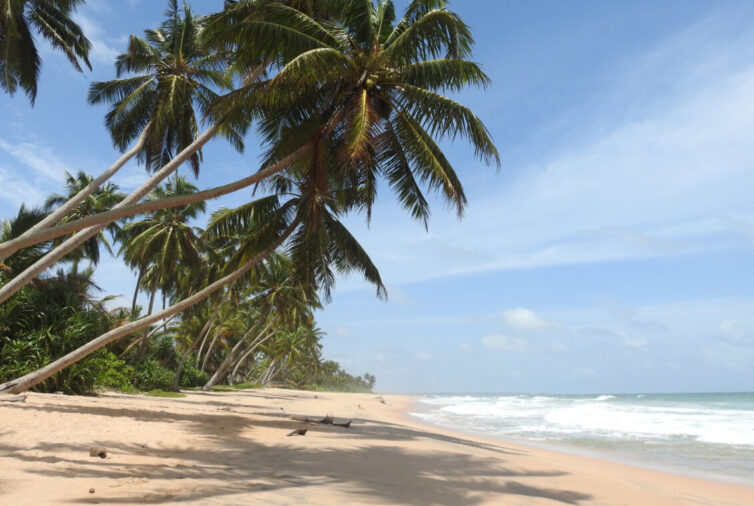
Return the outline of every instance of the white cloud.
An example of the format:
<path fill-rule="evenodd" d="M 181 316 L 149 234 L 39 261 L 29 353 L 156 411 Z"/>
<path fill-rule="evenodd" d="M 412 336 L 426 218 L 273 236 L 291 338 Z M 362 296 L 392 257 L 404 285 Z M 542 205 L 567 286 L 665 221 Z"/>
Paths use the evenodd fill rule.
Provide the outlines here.
<path fill-rule="evenodd" d="M 346 327 L 340 326 L 338 326 L 334 328 L 334 333 L 339 337 L 344 338 L 348 338 L 352 335 L 351 334 L 350 330 Z"/>
<path fill-rule="evenodd" d="M 0 148 L 17 161 L 36 172 L 38 175 L 58 181 L 63 181 L 65 171 L 71 172 L 75 172 L 64 163 L 52 152 L 47 147 L 26 142 L 22 143 L 12 144 L 0 139 Z"/>
<path fill-rule="evenodd" d="M 473 350 L 473 348 L 470 344 L 466 343 L 461 343 L 459 346 L 462 351 L 465 352 L 469 352 Z"/>
<path fill-rule="evenodd" d="M 629 339 L 623 340 L 621 344 L 626 347 L 637 349 L 645 349 L 649 344 L 647 340 L 643 338 L 633 338 Z"/>
<path fill-rule="evenodd" d="M 414 355 L 414 359 L 421 361 L 429 361 L 433 358 L 432 357 L 429 353 L 423 352 L 419 352 Z"/>
<path fill-rule="evenodd" d="M 552 351 L 556 352 L 560 351 L 564 351 L 568 349 L 567 345 L 561 341 L 553 340 L 555 341 L 551 341 L 548 345 L 549 350 Z"/>
<path fill-rule="evenodd" d="M 510 327 L 518 330 L 540 332 L 548 331 L 557 328 L 557 324 L 546 320 L 538 316 L 531 310 L 524 308 L 516 308 L 503 311 L 501 316 L 504 322 Z"/>
<path fill-rule="evenodd" d="M 529 351 L 532 349 L 526 340 L 519 338 L 511 338 L 497 334 L 485 336 L 482 339 L 482 345 L 487 348 L 501 351 L 522 352 Z"/>

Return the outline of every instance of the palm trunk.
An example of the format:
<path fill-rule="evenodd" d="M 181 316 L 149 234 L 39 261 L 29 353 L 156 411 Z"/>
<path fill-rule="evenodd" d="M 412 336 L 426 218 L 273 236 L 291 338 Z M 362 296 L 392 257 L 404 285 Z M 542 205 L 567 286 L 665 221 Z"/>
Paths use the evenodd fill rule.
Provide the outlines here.
<path fill-rule="evenodd" d="M 84 188 L 80 190 L 77 194 L 24 233 L 18 239 L 31 235 L 35 232 L 53 226 L 84 200 L 93 193 L 125 165 L 130 160 L 138 154 L 145 144 L 149 125 L 147 125 L 142 132 L 136 144 L 119 158 L 115 163 L 93 180 Z"/>
<path fill-rule="evenodd" d="M 314 143 L 307 143 L 279 161 L 247 177 L 225 185 L 194 193 L 138 203 L 122 206 L 116 206 L 111 210 L 95 214 L 39 231 L 26 237 L 23 236 L 0 244 L 0 255 L 6 258 L 20 249 L 26 247 L 58 237 L 99 225 L 108 224 L 114 221 L 130 216 L 157 210 L 182 206 L 219 197 L 255 184 L 284 169 L 312 150 Z"/>
<path fill-rule="evenodd" d="M 139 267 L 139 273 L 137 279 L 136 285 L 132 302 L 132 312 L 131 310 L 132 315 L 135 313 L 137 298 L 142 278 L 143 274 L 143 269 Z"/>
<path fill-rule="evenodd" d="M 267 335 L 261 340 L 257 342 L 253 342 L 244 352 L 241 357 L 236 364 L 231 375 L 231 381 L 237 375 L 239 370 L 241 366 L 256 349 L 269 339 L 275 335 L 275 332 L 272 332 Z"/>
<path fill-rule="evenodd" d="M 202 290 L 162 311 L 116 328 L 109 331 L 79 348 L 54 361 L 38 370 L 13 380 L 0 384 L 0 393 L 19 393 L 29 389 L 65 368 L 69 365 L 75 363 L 108 344 L 180 312 L 207 298 L 213 293 L 224 286 L 234 282 L 275 251 L 292 233 L 298 225 L 298 220 L 294 220 L 277 240 L 266 249 L 244 264 L 241 268 L 211 284 Z"/>
<path fill-rule="evenodd" d="M 228 290 L 206 322 L 205 325 L 195 339 L 182 356 L 176 370 L 173 386 L 173 391 L 178 391 L 179 389 L 181 375 L 186 362 L 190 354 L 199 342 L 202 341 L 202 347 L 204 343 L 203 339 L 206 339 L 206 335 L 210 332 L 211 327 L 217 317 L 226 297 L 227 297 L 232 285 L 232 283 Z"/>
<path fill-rule="evenodd" d="M 204 356 L 204 360 L 202 361 L 200 370 L 204 371 L 208 362 L 208 360 L 220 335 L 222 331 L 223 326 L 226 320 L 224 318 L 221 322 Z M 199 363 L 199 357 L 196 362 Z"/>
<path fill-rule="evenodd" d="M 156 334 L 159 329 L 159 326 L 152 330 L 144 337 L 135 341 L 128 346 L 119 356 L 122 357 L 135 346 L 142 342 L 144 340 L 148 340 Z M 166 325 L 175 318 L 175 315 L 166 320 L 163 325 Z"/>
<path fill-rule="evenodd" d="M 157 289 L 157 285 L 160 279 L 160 275 L 158 274 L 151 292 L 149 303 L 147 316 L 151 315 L 153 311 L 154 303 Z M 149 342 L 148 338 L 151 333 L 147 330 L 144 336 L 141 340 L 141 351 L 142 355 L 146 355 L 147 350 Z"/>
<path fill-rule="evenodd" d="M 202 388 L 206 392 L 219 381 L 223 374 L 230 366 L 239 348 L 246 340 L 258 327 L 261 323 L 261 321 L 251 327 L 242 337 L 231 350 L 210 379 Z M 266 331 L 266 328 L 262 331 L 262 332 Z"/>
<path fill-rule="evenodd" d="M 11 241 L 0 243 L 0 260 L 9 256 L 20 248 L 46 241 L 46 239 L 33 239 L 36 234 L 60 221 L 68 212 L 90 195 L 121 168 L 128 161 L 138 154 L 146 141 L 149 123 L 142 132 L 136 145 L 123 155 L 109 168 L 83 189 L 79 193 L 21 236 Z M 219 120 L 155 174 L 134 193 L 138 192 L 172 164 L 172 168 L 158 179 L 147 191 L 149 191 L 196 152 L 218 132 L 221 122 Z M 250 86 L 261 77 L 272 60 L 268 58 L 249 72 L 243 79 L 242 87 Z M 138 202 L 146 193 L 133 200 L 128 200 L 133 193 L 126 198 L 128 203 L 123 202 L 113 208 L 125 207 L 132 203 Z M 95 224 L 91 223 L 76 228 L 71 231 L 77 231 Z M 15 245 L 19 241 L 25 237 L 27 242 L 25 245 Z M 120 218 L 113 218 L 101 223 L 107 224 Z M 207 138 L 202 141 L 199 141 L 208 134 Z M 0 302 L 5 301 L 4 297 Z M 28 240 L 33 240 L 29 244 Z"/>
<path fill-rule="evenodd" d="M 88 239 L 103 230 L 106 224 L 101 224 L 83 229 L 49 252 L 19 275 L 15 277 L 0 289 L 0 304 L 6 300 L 18 290 L 52 265 L 69 252 L 79 246 Z M 164 166 L 136 190 L 115 206 L 112 210 L 117 210 L 138 202 L 163 180 L 217 134 L 221 125 L 217 122 L 200 135 L 187 147 L 183 151 Z M 8 253 L 0 251 L 0 255 L 7 255 Z"/>

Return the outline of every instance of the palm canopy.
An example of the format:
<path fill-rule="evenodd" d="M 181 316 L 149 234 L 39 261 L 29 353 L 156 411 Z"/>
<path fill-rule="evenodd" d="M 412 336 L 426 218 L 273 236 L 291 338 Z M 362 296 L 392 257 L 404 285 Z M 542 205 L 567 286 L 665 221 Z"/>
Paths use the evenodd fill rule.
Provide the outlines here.
<path fill-rule="evenodd" d="M 224 71 L 225 60 L 201 43 L 199 36 L 203 25 L 202 19 L 194 15 L 185 3 L 181 13 L 176 0 L 170 0 L 165 20 L 160 28 L 146 30 L 143 38 L 131 35 L 126 52 L 116 57 L 116 80 L 92 83 L 88 99 L 91 104 L 106 102 L 112 104 L 106 116 L 106 125 L 116 146 L 123 151 L 147 128 L 146 142 L 138 156 L 150 171 L 158 170 L 196 139 L 201 116 L 217 97 L 217 90 L 228 86 Z M 242 132 L 226 126 L 220 131 L 239 150 L 243 149 Z M 195 175 L 198 175 L 202 155 L 200 149 L 190 157 L 189 162 Z"/>
<path fill-rule="evenodd" d="M 108 210 L 124 198 L 125 194 L 118 191 L 120 187 L 111 183 L 106 183 L 88 196 L 65 217 L 62 222 L 68 222 Z M 65 174 L 65 185 L 66 195 L 56 194 L 51 195 L 45 202 L 45 208 L 48 212 L 63 204 L 91 183 L 93 177 L 80 170 L 75 176 L 67 172 Z M 94 264 L 98 264 L 100 257 L 99 245 L 104 245 L 108 252 L 112 252 L 111 248 L 103 231 L 101 231 L 96 235 L 91 237 L 82 245 L 81 253 Z M 113 222 L 107 228 L 112 234 L 117 234 L 119 230 L 117 223 Z"/>
<path fill-rule="evenodd" d="M 437 142 L 459 136 L 469 141 L 478 157 L 487 163 L 499 163 L 499 156 L 485 126 L 472 111 L 446 95 L 471 85 L 486 86 L 489 80 L 477 63 L 468 60 L 473 42 L 469 29 L 443 0 L 413 0 L 399 21 L 391 0 L 375 4 L 370 0 L 327 0 L 317 3 L 317 11 L 312 16 L 283 2 L 271 0 L 239 0 L 226 3 L 226 10 L 209 18 L 204 35 L 210 45 L 243 54 L 275 54 L 276 75 L 262 82 L 238 90 L 221 99 L 212 111 L 216 114 L 244 116 L 248 119 L 261 116 L 259 127 L 269 147 L 267 163 L 275 162 L 306 142 L 321 143 L 327 157 L 346 169 L 342 175 L 361 190 L 363 208 L 369 217 L 379 177 L 384 177 L 396 193 L 402 206 L 415 218 L 427 222 L 430 209 L 423 189 L 437 190 L 462 214 L 467 199 L 456 172 Z"/>
<path fill-rule="evenodd" d="M 37 49 L 33 33 L 35 31 L 49 42 L 53 48 L 63 52 L 76 70 L 83 71 L 82 64 L 91 69 L 88 55 L 92 45 L 84 35 L 82 29 L 70 18 L 73 11 L 86 0 L 0 0 L 0 87 L 12 95 L 19 87 L 23 89 L 32 104 L 35 102 L 39 75 L 42 62 Z"/>

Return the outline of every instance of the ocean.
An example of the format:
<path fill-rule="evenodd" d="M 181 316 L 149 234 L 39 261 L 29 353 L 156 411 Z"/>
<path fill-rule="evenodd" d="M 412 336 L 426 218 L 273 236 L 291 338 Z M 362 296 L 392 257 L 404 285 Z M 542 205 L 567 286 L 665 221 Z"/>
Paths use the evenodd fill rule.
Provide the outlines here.
<path fill-rule="evenodd" d="M 420 397 L 413 415 L 427 422 L 463 432 L 615 460 L 651 468 L 754 484 L 754 393 L 690 393 L 684 394 L 527 395 L 521 394 L 424 395 Z"/>

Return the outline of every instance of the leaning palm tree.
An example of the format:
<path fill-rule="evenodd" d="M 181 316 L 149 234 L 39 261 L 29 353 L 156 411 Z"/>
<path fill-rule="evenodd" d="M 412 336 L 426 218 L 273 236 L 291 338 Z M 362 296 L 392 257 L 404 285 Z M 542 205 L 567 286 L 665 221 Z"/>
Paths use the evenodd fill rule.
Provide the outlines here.
<path fill-rule="evenodd" d="M 397 194 L 402 205 L 416 218 L 426 222 L 430 211 L 422 187 L 442 192 L 461 214 L 467 200 L 455 171 L 436 142 L 441 138 L 466 137 L 479 157 L 488 163 L 499 163 L 497 152 L 484 125 L 470 110 L 442 93 L 458 91 L 468 86 L 486 86 L 489 80 L 476 63 L 468 60 L 473 41 L 467 26 L 440 0 L 414 0 L 396 23 L 392 4 L 389 0 L 376 7 L 371 1 L 337 0 L 317 2 L 317 18 L 275 0 L 242 0 L 226 3 L 226 10 L 208 18 L 203 37 L 220 51 L 232 50 L 236 62 L 257 62 L 275 54 L 276 75 L 255 85 L 244 86 L 223 97 L 212 109 L 213 117 L 239 125 L 261 116 L 260 131 L 273 148 L 261 171 L 237 181 L 184 198 L 136 204 L 130 201 L 120 208 L 76 223 L 59 226 L 12 245 L 0 245 L 0 255 L 31 243 L 153 209 L 213 198 L 244 188 L 289 167 L 292 162 L 310 156 L 317 142 L 337 136 L 341 142 L 340 159 L 351 166 L 351 176 L 361 178 L 371 199 L 366 206 L 368 213 L 375 195 L 377 178 L 384 177 Z M 7 294 L 0 289 L 0 303 Z"/>
<path fill-rule="evenodd" d="M 82 64 L 92 70 L 88 57 L 91 46 L 90 41 L 85 37 L 81 28 L 72 20 L 71 15 L 86 0 L 0 0 L 0 88 L 13 95 L 18 88 L 23 89 L 33 106 L 36 99 L 39 75 L 42 62 L 37 49 L 33 33 L 35 31 L 49 42 L 53 48 L 62 51 L 77 71 L 83 72 Z"/>
<path fill-rule="evenodd" d="M 194 172 L 198 173 L 202 146 L 219 133 L 224 136 L 238 149 L 242 149 L 242 131 L 227 122 L 217 122 L 199 135 L 196 109 L 204 114 L 217 95 L 213 88 L 223 88 L 227 83 L 223 73 L 224 59 L 207 49 L 200 41 L 201 21 L 185 6 L 181 17 L 175 0 L 171 0 L 167 19 L 159 29 L 146 31 L 146 40 L 132 36 L 127 52 L 118 57 L 116 68 L 119 79 L 93 84 L 89 96 L 90 103 L 109 102 L 113 104 L 105 120 L 117 147 L 124 149 L 138 136 L 138 141 L 109 168 L 71 199 L 25 234 L 12 242 L 0 245 L 0 255 L 6 257 L 25 245 L 39 242 L 38 236 L 46 232 L 84 199 L 111 177 L 131 158 L 139 156 L 155 174 L 117 205 L 115 209 L 137 203 L 163 180 L 185 162 L 189 162 Z M 26 272 L 0 290 L 0 302 L 48 267 L 46 263 L 55 261 L 101 231 L 102 227 L 89 227 L 60 244 Z M 254 82 L 258 74 L 249 75 L 248 82 Z M 71 222 L 60 225 L 70 228 Z M 75 226 L 69 232 L 81 230 Z"/>
<path fill-rule="evenodd" d="M 269 148 L 262 171 L 243 180 L 252 184 L 286 170 L 286 175 L 274 178 L 269 186 L 276 194 L 241 207 L 237 219 L 245 220 L 257 239 L 257 253 L 235 270 L 171 307 L 113 330 L 34 373 L 0 386 L 0 391 L 21 391 L 112 341 L 186 309 L 241 277 L 285 242 L 297 274 L 306 287 L 322 291 L 326 300 L 339 272 L 360 271 L 383 292 L 378 270 L 340 221 L 346 212 L 363 210 L 369 213 L 375 198 L 377 177 L 385 177 L 398 194 L 402 205 L 415 217 L 426 221 L 429 211 L 421 184 L 438 191 L 461 212 L 467 201 L 456 173 L 436 142 L 440 138 L 466 137 L 483 160 L 497 162 L 498 154 L 482 122 L 468 109 L 442 94 L 443 90 L 459 90 L 470 84 L 487 85 L 487 78 L 476 64 L 467 60 L 472 42 L 468 27 L 439 0 L 413 0 L 402 19 L 394 23 L 389 1 L 376 8 L 369 0 L 328 2 L 333 8 L 322 21 L 272 0 L 228 2 L 228 9 L 207 24 L 208 39 L 223 48 L 234 46 L 240 60 L 253 61 L 253 51 L 264 51 L 265 47 L 278 52 L 279 71 L 273 78 L 230 94 L 212 113 L 241 123 L 244 115 L 261 117 L 261 131 Z M 206 191 L 171 203 L 207 198 Z"/>

